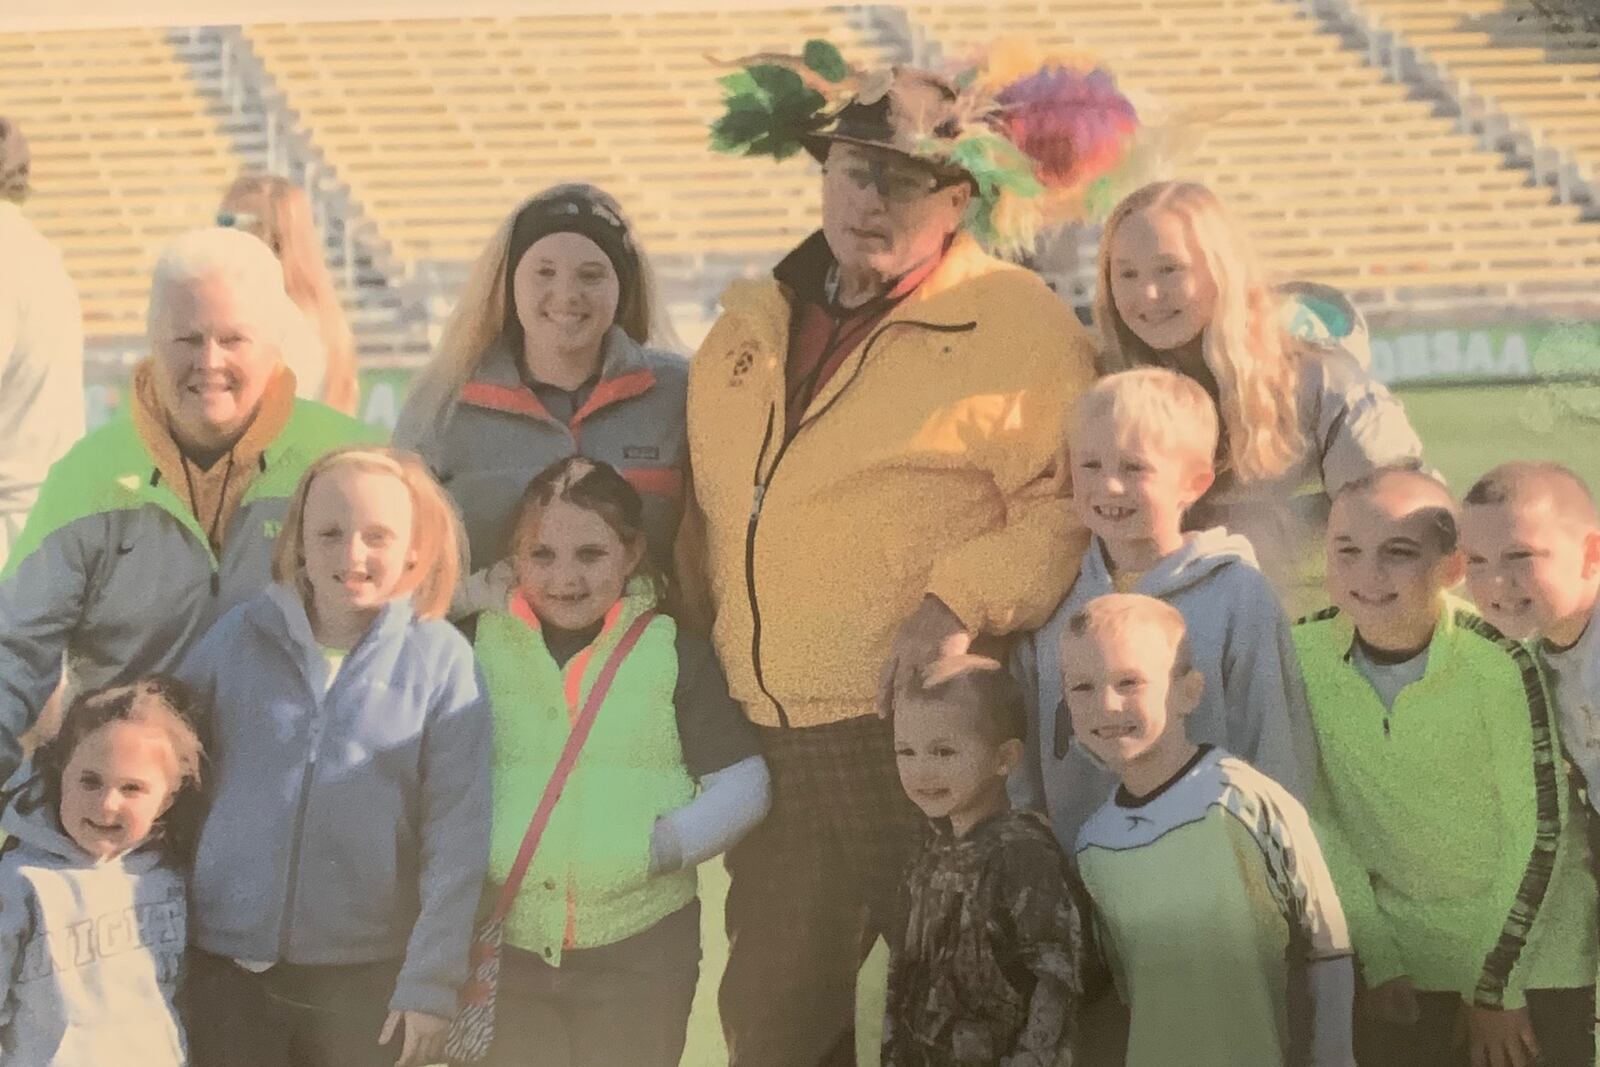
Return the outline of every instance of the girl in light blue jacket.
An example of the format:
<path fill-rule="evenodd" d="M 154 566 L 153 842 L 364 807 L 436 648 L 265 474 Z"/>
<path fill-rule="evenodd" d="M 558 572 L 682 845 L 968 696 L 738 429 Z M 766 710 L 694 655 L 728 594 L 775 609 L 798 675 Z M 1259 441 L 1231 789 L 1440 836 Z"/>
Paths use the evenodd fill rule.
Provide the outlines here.
<path fill-rule="evenodd" d="M 186 1016 L 195 1067 L 291 1062 L 309 1067 L 420 1067 L 437 1061 L 466 967 L 467 951 L 488 856 L 491 719 L 469 644 L 443 618 L 458 573 L 456 519 L 442 491 L 413 453 L 357 448 L 334 451 L 307 468 L 279 535 L 272 587 L 220 619 L 181 668 L 214 710 L 205 734 L 214 765 L 211 809 L 202 831 L 195 863 Z"/>

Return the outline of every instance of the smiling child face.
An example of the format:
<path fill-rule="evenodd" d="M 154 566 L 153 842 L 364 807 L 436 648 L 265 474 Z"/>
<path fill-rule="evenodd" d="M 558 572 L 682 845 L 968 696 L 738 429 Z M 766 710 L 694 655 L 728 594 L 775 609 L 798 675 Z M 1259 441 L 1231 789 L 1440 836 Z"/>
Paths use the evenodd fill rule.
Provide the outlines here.
<path fill-rule="evenodd" d="M 1017 740 L 997 741 L 982 728 L 983 709 L 970 707 L 957 690 L 946 695 L 904 694 L 895 702 L 894 741 L 899 777 L 907 795 L 929 819 L 949 818 L 953 834 L 960 837 L 985 818 L 1006 806 L 1005 780 L 1020 758 L 1021 746 Z"/>
<path fill-rule="evenodd" d="M 98 861 L 110 859 L 136 848 L 149 837 L 157 819 L 170 807 L 174 793 L 175 769 L 167 736 L 159 729 L 140 723 L 114 721 L 82 737 L 62 773 L 60 819 L 63 829 L 82 850 Z"/>
<path fill-rule="evenodd" d="M 1075 736 L 1095 758 L 1119 776 L 1137 794 L 1145 784 L 1158 785 L 1186 759 L 1193 746 L 1187 735 L 1184 718 L 1197 707 L 1204 681 L 1195 669 L 1174 677 L 1176 647 L 1172 635 L 1157 624 L 1132 619 L 1124 624 L 1064 638 L 1062 648 L 1063 693 Z"/>
<path fill-rule="evenodd" d="M 1454 506 L 1446 490 L 1431 479 L 1417 472 L 1394 472 L 1381 476 L 1371 487 L 1342 493 L 1335 502 L 1329 519 L 1326 587 L 1333 605 L 1350 618 L 1363 642 L 1390 653 L 1417 650 L 1427 644 L 1439 619 L 1441 593 L 1461 579 L 1462 555 L 1446 542 L 1446 522 Z"/>

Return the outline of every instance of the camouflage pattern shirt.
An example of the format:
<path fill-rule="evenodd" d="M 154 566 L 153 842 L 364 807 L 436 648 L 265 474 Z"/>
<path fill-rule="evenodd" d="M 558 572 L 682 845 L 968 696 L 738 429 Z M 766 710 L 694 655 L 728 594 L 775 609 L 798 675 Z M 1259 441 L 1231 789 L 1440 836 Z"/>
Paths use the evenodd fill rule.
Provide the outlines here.
<path fill-rule="evenodd" d="M 996 814 L 956 839 L 943 824 L 931 828 L 927 842 L 909 871 L 905 891 L 905 925 L 892 949 L 882 1062 L 893 1067 L 1071 1067 L 1085 948 L 1080 889 L 1049 827 L 1037 814 L 1009 810 Z"/>

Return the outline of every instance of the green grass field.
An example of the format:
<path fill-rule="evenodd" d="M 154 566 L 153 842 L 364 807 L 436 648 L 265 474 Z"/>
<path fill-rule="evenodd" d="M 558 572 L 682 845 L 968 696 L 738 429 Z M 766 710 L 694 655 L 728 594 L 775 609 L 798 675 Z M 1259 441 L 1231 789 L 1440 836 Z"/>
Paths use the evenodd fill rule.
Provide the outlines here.
<path fill-rule="evenodd" d="M 1460 494 L 1480 475 L 1498 462 L 1514 458 L 1544 459 L 1567 463 L 1593 486 L 1600 486 L 1600 386 L 1571 383 L 1547 383 L 1522 385 L 1422 388 L 1398 391 L 1424 444 L 1427 459 L 1441 470 Z"/>
<path fill-rule="evenodd" d="M 1569 464 L 1594 485 L 1600 486 L 1600 387 L 1559 384 L 1416 388 L 1399 392 L 1424 443 L 1427 460 L 1443 473 L 1456 493 L 1464 492 L 1477 477 L 1497 463 L 1510 458 L 1549 459 Z M 719 861 L 701 867 L 700 882 L 704 910 L 702 971 L 683 1067 L 720 1067 L 727 1061 L 716 1013 L 716 986 L 726 959 L 722 902 L 728 881 Z M 882 1002 L 884 962 L 881 944 L 864 971 L 863 994 L 858 1005 L 858 1056 L 860 1064 L 874 1064 Z"/>

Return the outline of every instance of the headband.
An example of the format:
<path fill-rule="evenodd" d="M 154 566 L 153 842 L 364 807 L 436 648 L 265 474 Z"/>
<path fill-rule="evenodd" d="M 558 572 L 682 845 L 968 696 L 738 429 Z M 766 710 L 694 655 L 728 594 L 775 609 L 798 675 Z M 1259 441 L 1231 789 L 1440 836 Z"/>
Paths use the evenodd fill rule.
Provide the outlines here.
<path fill-rule="evenodd" d="M 580 193 L 564 193 L 533 200 L 522 208 L 513 224 L 505 270 L 505 304 L 507 329 L 520 328 L 515 309 L 514 278 L 518 266 L 529 248 L 539 240 L 552 233 L 571 232 L 589 238 L 606 256 L 618 277 L 619 293 L 618 312 L 622 310 L 626 295 L 636 283 L 639 273 L 639 257 L 626 223 L 615 210 Z"/>

